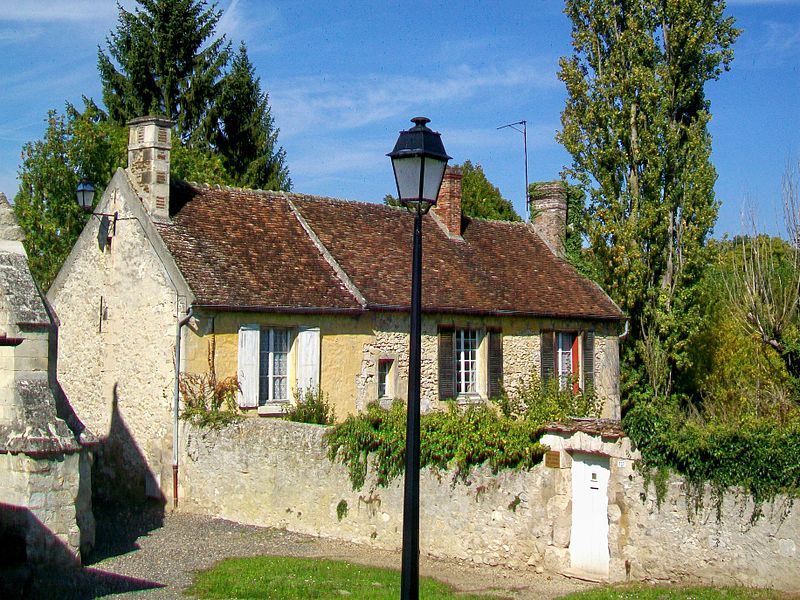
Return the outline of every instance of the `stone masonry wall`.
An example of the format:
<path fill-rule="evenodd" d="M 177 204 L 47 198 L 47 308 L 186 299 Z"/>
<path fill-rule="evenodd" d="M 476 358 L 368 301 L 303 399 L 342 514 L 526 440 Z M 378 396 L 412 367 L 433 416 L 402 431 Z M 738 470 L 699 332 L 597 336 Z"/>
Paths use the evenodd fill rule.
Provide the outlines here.
<path fill-rule="evenodd" d="M 778 502 L 756 525 L 749 525 L 750 506 L 732 497 L 725 500 L 722 523 L 717 523 L 710 507 L 695 515 L 687 506 L 684 486 L 678 478 L 671 479 L 668 495 L 660 509 L 635 468 L 636 456 L 626 438 L 613 442 L 579 433 L 569 436 L 547 435 L 544 440 L 560 453 L 559 468 L 542 465 L 530 471 L 504 471 L 494 476 L 485 468 L 476 469 L 465 481 L 454 481 L 452 473 L 421 472 L 420 550 L 428 555 L 553 572 L 565 572 L 570 566 L 569 548 L 572 518 L 570 452 L 600 453 L 610 457 L 609 510 L 610 579 L 679 580 L 774 587 L 800 592 L 800 558 L 796 545 L 800 535 L 800 517 L 790 506 Z M 181 510 L 392 549 L 400 548 L 402 535 L 402 478 L 380 489 L 370 477 L 362 490 L 353 492 L 345 467 L 328 461 L 322 443 L 325 427 L 279 421 L 251 419 L 216 433 L 185 427 L 180 486 Z"/>
<path fill-rule="evenodd" d="M 356 377 L 356 409 L 362 412 L 370 401 L 377 399 L 377 380 L 378 361 L 382 358 L 394 359 L 393 397 L 406 400 L 408 383 L 408 341 L 409 317 L 403 314 L 386 313 L 376 315 L 373 325 L 374 338 L 363 346 L 361 368 Z M 523 319 L 473 318 L 455 322 L 459 326 L 483 329 L 487 327 L 500 327 L 503 332 L 503 377 L 505 389 L 512 393 L 534 373 L 538 374 L 540 369 L 541 328 L 555 328 L 579 331 L 585 327 L 585 323 Z M 619 418 L 619 345 L 616 329 L 611 326 L 598 326 L 596 330 L 594 371 L 595 390 L 604 401 L 603 417 Z M 438 324 L 454 322 L 450 315 L 423 316 L 422 327 L 421 380 L 421 411 L 426 412 L 438 408 Z M 486 369 L 479 359 L 479 368 Z"/>
<path fill-rule="evenodd" d="M 109 202 L 104 213 L 119 212 L 120 217 L 109 247 L 104 234 L 110 223 L 93 218 L 79 240 L 64 268 L 70 271 L 63 283 L 51 289 L 48 295 L 60 320 L 58 377 L 78 416 L 100 440 L 95 467 L 96 492 L 105 497 L 118 496 L 140 500 L 147 496 L 168 495 L 171 488 L 171 413 L 177 297 L 164 269 L 138 221 L 128 208 L 127 202 L 140 202 L 110 185 L 104 196 Z"/>
<path fill-rule="evenodd" d="M 14 511 L 7 509 L 0 510 L 0 529 L 14 527 L 25 534 L 27 558 L 30 562 L 66 566 L 80 564 L 81 553 L 91 550 L 94 540 L 94 521 L 91 511 L 90 477 L 87 452 L 86 451 L 39 459 L 20 454 L 0 454 L 0 480 L 3 484 L 0 502 L 16 507 Z M 9 522 L 15 513 L 18 523 Z"/>

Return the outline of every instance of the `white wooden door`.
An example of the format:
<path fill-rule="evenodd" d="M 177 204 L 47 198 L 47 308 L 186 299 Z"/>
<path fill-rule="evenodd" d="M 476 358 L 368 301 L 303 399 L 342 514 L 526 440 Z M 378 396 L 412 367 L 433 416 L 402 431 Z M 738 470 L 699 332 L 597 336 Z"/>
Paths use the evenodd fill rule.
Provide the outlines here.
<path fill-rule="evenodd" d="M 572 521 L 570 547 L 571 568 L 594 575 L 607 576 L 609 571 L 608 526 L 608 500 L 609 458 L 575 452 L 572 464 Z"/>

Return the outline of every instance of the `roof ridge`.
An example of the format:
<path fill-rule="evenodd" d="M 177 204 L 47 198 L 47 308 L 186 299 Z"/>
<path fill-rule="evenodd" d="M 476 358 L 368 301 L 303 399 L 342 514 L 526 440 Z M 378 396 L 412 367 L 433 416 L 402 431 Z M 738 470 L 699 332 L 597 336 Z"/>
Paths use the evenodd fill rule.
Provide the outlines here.
<path fill-rule="evenodd" d="M 346 272 L 310 226 L 299 210 L 290 199 L 287 199 L 288 206 L 306 233 L 322 255 L 324 259 L 331 267 L 350 293 L 364 309 L 368 303 L 365 297 Z"/>

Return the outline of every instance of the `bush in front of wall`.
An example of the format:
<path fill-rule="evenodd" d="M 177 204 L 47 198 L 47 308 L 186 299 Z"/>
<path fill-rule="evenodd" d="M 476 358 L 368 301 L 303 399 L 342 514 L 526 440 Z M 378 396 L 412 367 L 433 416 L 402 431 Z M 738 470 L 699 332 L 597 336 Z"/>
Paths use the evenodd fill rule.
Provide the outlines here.
<path fill-rule="evenodd" d="M 322 425 L 329 425 L 333 424 L 335 420 L 334 411 L 328 400 L 328 395 L 318 388 L 309 388 L 304 391 L 301 397 L 296 404 L 290 407 L 284 418 L 290 421 Z"/>
<path fill-rule="evenodd" d="M 217 429 L 237 421 L 241 418 L 238 408 L 237 399 L 240 389 L 236 376 L 218 379 L 214 364 L 214 342 L 212 338 L 208 353 L 208 371 L 204 373 L 182 373 L 179 380 L 179 389 L 183 402 L 183 409 L 181 413 L 181 419 L 188 421 L 198 427 Z"/>

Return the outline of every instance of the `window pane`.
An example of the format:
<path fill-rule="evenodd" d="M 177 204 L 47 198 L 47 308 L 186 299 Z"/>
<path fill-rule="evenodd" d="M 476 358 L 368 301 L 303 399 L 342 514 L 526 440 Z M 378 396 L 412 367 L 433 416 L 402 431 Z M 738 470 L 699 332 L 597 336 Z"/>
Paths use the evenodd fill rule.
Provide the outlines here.
<path fill-rule="evenodd" d="M 285 401 L 288 399 L 287 390 L 287 377 L 275 377 L 273 381 L 273 401 Z"/>

